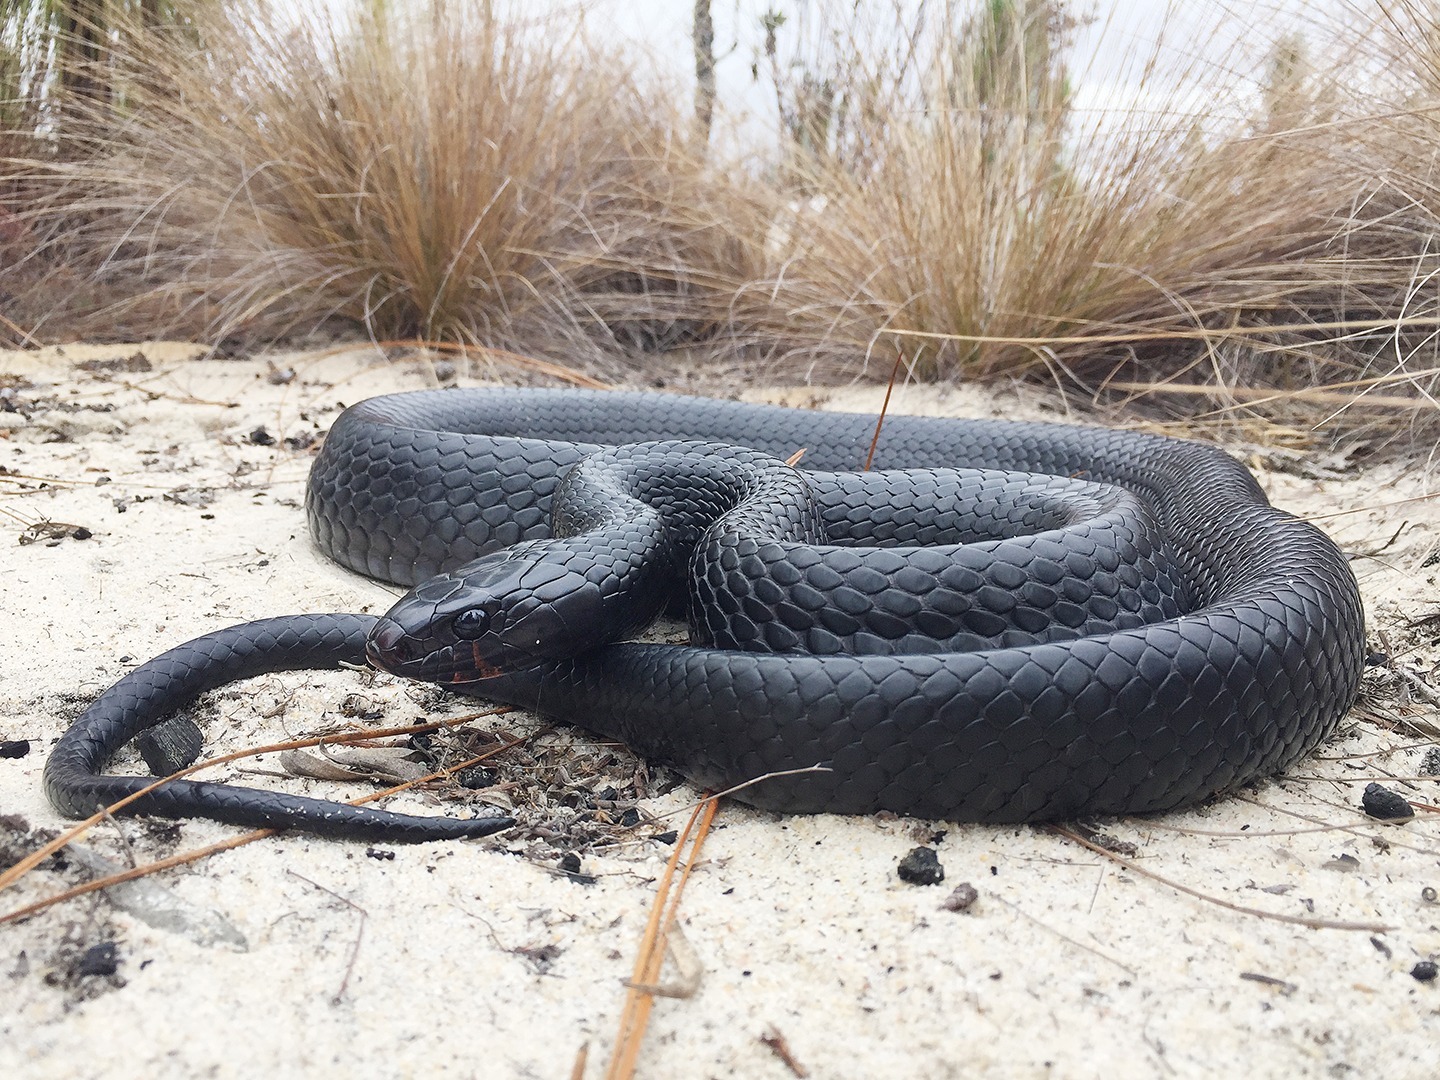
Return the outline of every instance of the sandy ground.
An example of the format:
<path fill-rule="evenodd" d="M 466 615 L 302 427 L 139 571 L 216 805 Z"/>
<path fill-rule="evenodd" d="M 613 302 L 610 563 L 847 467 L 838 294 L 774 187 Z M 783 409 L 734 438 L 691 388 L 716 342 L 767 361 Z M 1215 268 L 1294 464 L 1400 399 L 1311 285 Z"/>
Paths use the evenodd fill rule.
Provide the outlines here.
<path fill-rule="evenodd" d="M 1239 446 L 1279 504 L 1316 519 L 1353 555 L 1370 613 L 1372 647 L 1414 678 L 1372 667 L 1363 704 L 1323 748 L 1284 779 L 1183 814 L 1103 823 L 1140 869 L 1205 895 L 1200 899 L 1043 829 L 831 817 L 787 818 L 724 805 L 679 918 L 690 949 L 690 996 L 657 999 L 637 1073 L 643 1077 L 1165 1077 L 1434 1077 L 1440 1070 L 1440 986 L 1411 972 L 1440 954 L 1440 816 L 1426 807 L 1406 826 L 1376 824 L 1357 808 L 1366 781 L 1381 780 L 1418 804 L 1440 803 L 1436 779 L 1421 778 L 1437 715 L 1417 684 L 1440 658 L 1440 514 L 1422 469 L 1385 466 L 1327 481 L 1276 470 L 1288 457 Z M 525 826 L 487 841 L 378 848 L 292 836 L 273 837 L 149 879 L 148 893 L 96 893 L 0 928 L 0 1074 L 11 1077 L 316 1075 L 566 1077 L 588 1043 L 590 1078 L 604 1073 L 641 930 L 670 847 L 664 836 L 697 793 L 608 749 L 507 716 L 477 723 L 528 737 L 525 762 L 598 760 L 602 776 L 547 774 L 558 790 L 490 795 L 519 804 Z M 64 825 L 39 792 L 47 750 L 87 700 L 140 660 L 222 624 L 294 611 L 383 609 L 392 592 L 331 565 L 310 546 L 299 504 L 314 442 L 345 402 L 436 382 L 435 366 L 417 357 L 384 360 L 369 350 L 239 361 L 192 361 L 178 348 L 61 349 L 0 356 L 0 559 L 7 616 L 0 630 L 0 740 L 30 740 L 29 755 L 0 761 L 0 866 Z M 213 694 L 202 713 L 210 750 L 229 750 L 347 724 L 346 703 L 387 724 L 474 709 L 387 679 L 293 672 Z M 223 825 L 125 820 L 91 832 L 84 855 L 46 864 L 0 896 L 0 915 L 91 876 L 81 860 L 148 861 L 236 835 Z M 896 411 L 1019 416 L 1054 415 L 1040 398 L 953 390 L 905 391 Z M 623 805 L 639 784 L 640 825 L 595 833 L 582 794 L 603 783 Z M 895 866 L 917 844 L 933 844 L 946 871 L 943 885 L 903 884 Z M 751 395 L 831 407 L 876 408 L 877 390 Z M 277 783 L 271 759 L 223 767 L 216 775 L 252 784 Z M 390 806 L 432 813 L 455 792 L 399 795 Z M 291 779 L 291 787 L 348 799 L 367 787 Z M 1363 924 L 1363 929 L 1315 928 L 1233 910 L 1232 904 L 1295 919 Z M 46 519 L 90 533 L 22 544 Z M 979 894 L 968 911 L 948 911 L 941 903 L 962 882 Z M 557 860 L 572 847 L 591 883 L 564 875 Z M 109 975 L 95 946 L 113 942 L 119 969 Z"/>

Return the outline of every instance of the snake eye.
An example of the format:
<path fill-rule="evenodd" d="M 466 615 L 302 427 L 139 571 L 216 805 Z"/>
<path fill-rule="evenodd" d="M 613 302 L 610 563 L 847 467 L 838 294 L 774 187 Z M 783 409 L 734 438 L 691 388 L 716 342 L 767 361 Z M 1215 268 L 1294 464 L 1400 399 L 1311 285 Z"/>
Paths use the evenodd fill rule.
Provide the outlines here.
<path fill-rule="evenodd" d="M 456 636 L 463 639 L 472 640 L 479 638 L 490 628 L 492 613 L 484 608 L 469 608 L 457 614 L 452 620 L 451 626 Z"/>

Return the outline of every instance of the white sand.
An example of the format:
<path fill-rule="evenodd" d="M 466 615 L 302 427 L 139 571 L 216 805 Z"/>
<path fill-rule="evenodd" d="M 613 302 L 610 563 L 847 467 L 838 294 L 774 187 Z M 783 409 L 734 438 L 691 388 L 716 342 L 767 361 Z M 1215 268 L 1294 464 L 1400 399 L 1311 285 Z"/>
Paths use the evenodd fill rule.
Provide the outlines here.
<path fill-rule="evenodd" d="M 1364 780 L 1418 774 L 1424 739 L 1397 722 L 1435 723 L 1432 705 L 1401 702 L 1392 679 L 1372 671 L 1376 703 L 1282 782 L 1195 811 L 1105 826 L 1137 847 L 1140 866 L 1222 900 L 1283 915 L 1382 924 L 1386 932 L 1308 928 L 1237 913 L 1144 877 L 1042 829 L 965 827 L 907 820 L 784 818 L 726 804 L 685 897 L 680 920 L 701 972 L 692 997 L 657 1000 L 637 1075 L 642 1077 L 794 1076 L 761 1037 L 774 1031 L 812 1077 L 1384 1076 L 1392 1080 L 1440 1075 L 1440 986 L 1411 976 L 1416 962 L 1440 956 L 1440 910 L 1421 890 L 1440 887 L 1440 841 L 1433 811 L 1402 827 L 1374 824 L 1357 809 Z M 564 1077 L 589 1043 L 588 1077 L 602 1076 L 655 881 L 671 848 L 651 839 L 582 858 L 590 887 L 555 873 L 556 847 L 524 838 L 395 848 L 393 861 L 367 858 L 366 846 L 291 835 L 262 841 L 160 876 L 165 888 L 243 934 L 243 949 L 153 927 L 96 894 L 0 929 L 0 1075 L 9 1077 L 298 1075 Z M 326 429 L 343 401 L 433 383 L 433 368 L 414 360 L 383 364 L 372 352 L 274 359 L 300 373 L 288 386 L 267 382 L 267 361 L 191 362 L 174 348 L 149 347 L 154 371 L 95 375 L 76 369 L 78 359 L 130 356 L 132 346 L 0 355 L 0 373 L 27 378 L 12 399 L 32 414 L 0 412 L 1 492 L 0 554 L 7 608 L 0 646 L 0 739 L 31 739 L 29 756 L 0 762 L 0 811 L 36 829 L 62 827 L 38 785 L 46 752 L 80 704 L 141 659 L 225 623 L 296 611 L 383 609 L 392 592 L 334 567 L 310 547 L 299 505 L 310 452 L 248 442 L 259 425 L 278 438 Z M 1440 608 L 1436 566 L 1422 566 L 1440 536 L 1436 502 L 1397 502 L 1427 493 L 1420 471 L 1385 466 L 1336 482 L 1261 474 L 1277 503 L 1307 516 L 1371 507 L 1322 522 L 1348 551 L 1384 551 L 1354 563 L 1370 608 L 1372 641 L 1422 673 L 1440 658 L 1436 627 L 1406 623 Z M 414 689 L 357 675 L 287 673 L 221 695 L 208 735 L 214 751 L 277 741 L 332 721 L 342 698 L 357 689 L 386 705 L 385 724 L 422 715 Z M 89 847 L 123 864 L 122 832 L 143 861 L 233 836 L 236 830 L 201 821 L 168 830 L 131 819 L 92 832 Z M 954 391 L 907 391 L 896 410 L 1037 416 L 1036 398 Z M 947 879 L 938 887 L 901 884 L 894 866 L 911 847 L 936 838 Z M 0 897 L 1 914 L 75 882 L 78 871 L 39 870 Z M 111 939 L 121 954 L 118 978 L 66 976 L 76 954 Z M 44 518 L 88 527 L 91 539 L 18 545 L 23 525 Z M 872 389 L 790 394 L 839 407 L 876 408 L 879 393 Z M 945 911 L 940 902 L 962 881 L 980 893 L 969 913 Z M 1390 783 L 1415 802 L 1439 802 L 1436 780 Z M 657 815 L 684 807 L 695 794 L 686 786 L 646 804 Z M 364 787 L 291 780 L 297 789 L 354 798 Z M 209 506 L 167 500 L 178 489 L 214 491 Z M 436 813 L 427 796 L 409 794 L 391 806 Z M 254 784 L 273 782 L 225 768 L 218 775 Z"/>

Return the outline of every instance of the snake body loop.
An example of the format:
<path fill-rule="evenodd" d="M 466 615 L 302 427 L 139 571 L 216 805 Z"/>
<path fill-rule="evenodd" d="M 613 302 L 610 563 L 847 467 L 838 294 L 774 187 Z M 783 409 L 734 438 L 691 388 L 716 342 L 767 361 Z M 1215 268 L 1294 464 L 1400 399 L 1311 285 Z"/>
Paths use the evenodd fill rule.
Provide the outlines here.
<path fill-rule="evenodd" d="M 338 418 L 312 471 L 306 506 L 315 542 L 340 563 L 380 580 L 419 587 L 386 619 L 351 630 L 345 648 L 475 693 L 576 721 L 717 789 L 746 784 L 738 798 L 780 812 L 887 810 L 924 817 L 1002 822 L 1169 810 L 1281 769 L 1317 745 L 1354 701 L 1363 661 L 1363 619 L 1357 586 L 1342 555 L 1319 530 L 1271 507 L 1248 472 L 1217 449 L 1160 437 L 1069 426 L 889 416 L 870 473 L 860 473 L 874 418 L 650 394 L 528 390 L 425 391 L 364 401 Z M 497 663 L 475 643 L 490 627 L 491 609 L 460 618 L 477 573 L 488 583 L 530 557 L 529 625 L 576 623 L 557 592 L 586 552 L 625 570 L 642 547 L 679 566 L 694 622 L 692 646 L 615 642 L 569 655 L 540 649 Z M 46 770 L 50 797 L 70 813 L 93 810 L 97 767 L 142 721 L 85 716 L 62 741 Z M 803 447 L 809 510 L 763 488 L 758 500 L 720 508 L 747 520 L 712 528 L 686 499 L 686 476 L 753 466 L 761 479 L 795 487 L 780 459 Z M 622 452 L 608 456 L 623 493 L 679 527 L 672 536 L 615 510 L 604 473 L 574 503 L 553 508 L 567 537 L 552 537 L 552 499 L 571 466 L 604 448 L 647 442 L 642 465 Z M 176 663 L 203 668 L 207 684 L 243 673 L 225 657 L 203 648 Z M 157 699 L 124 705 L 137 716 L 171 708 L 195 689 L 176 676 Z M 161 812 L 217 815 L 182 789 Z M 252 809 L 270 807 L 271 794 L 226 788 Z M 662 551 L 698 543 L 695 561 Z M 644 619 L 625 607 L 614 632 Z M 752 450 L 678 445 L 681 439 Z M 249 640 L 251 624 L 223 632 Z"/>
<path fill-rule="evenodd" d="M 341 614 L 283 616 L 229 627 L 187 642 L 139 666 L 102 694 L 64 734 L 46 762 L 43 781 L 51 802 L 68 817 L 85 817 L 114 802 L 135 796 L 154 783 L 154 778 L 100 774 L 100 770 L 111 755 L 142 730 L 156 724 L 200 694 L 239 679 L 278 671 L 330 668 L 363 663 L 365 641 L 376 620 L 373 616 Z M 459 819 L 409 815 L 218 783 L 172 780 L 130 803 L 123 811 L 170 817 L 201 817 L 254 828 L 295 828 L 325 836 L 404 842 L 488 835 L 513 823 L 505 816 Z"/>

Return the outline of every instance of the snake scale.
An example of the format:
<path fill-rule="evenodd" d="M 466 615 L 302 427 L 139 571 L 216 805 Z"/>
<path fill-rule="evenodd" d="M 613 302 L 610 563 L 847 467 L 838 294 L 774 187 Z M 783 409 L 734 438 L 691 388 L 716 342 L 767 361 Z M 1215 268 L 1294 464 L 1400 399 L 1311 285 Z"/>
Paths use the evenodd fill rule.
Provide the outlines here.
<path fill-rule="evenodd" d="M 1355 700 L 1364 659 L 1364 623 L 1358 589 L 1344 556 L 1320 530 L 1270 506 L 1249 472 L 1217 448 L 1151 435 L 1066 425 L 888 416 L 869 472 L 860 471 L 876 422 L 870 417 L 648 393 L 481 389 L 424 391 L 375 398 L 348 409 L 334 424 L 312 471 L 305 505 L 315 543 L 347 568 L 415 589 L 387 615 L 293 615 L 234 626 L 187 643 L 138 668 L 101 696 L 59 741 L 44 770 L 47 793 L 62 812 L 83 816 L 148 782 L 101 772 L 114 750 L 206 689 L 259 672 L 365 662 L 569 720 L 679 769 L 696 782 L 776 812 L 896 813 L 966 821 L 1011 822 L 1170 810 L 1280 770 L 1316 746 Z M 413 817 L 270 792 L 177 780 L 133 803 L 131 810 L 379 839 L 420 840 L 489 833 L 509 819 Z M 659 612 L 690 609 L 690 645 L 621 641 Z M 778 461 L 804 449 L 798 471 Z"/>

